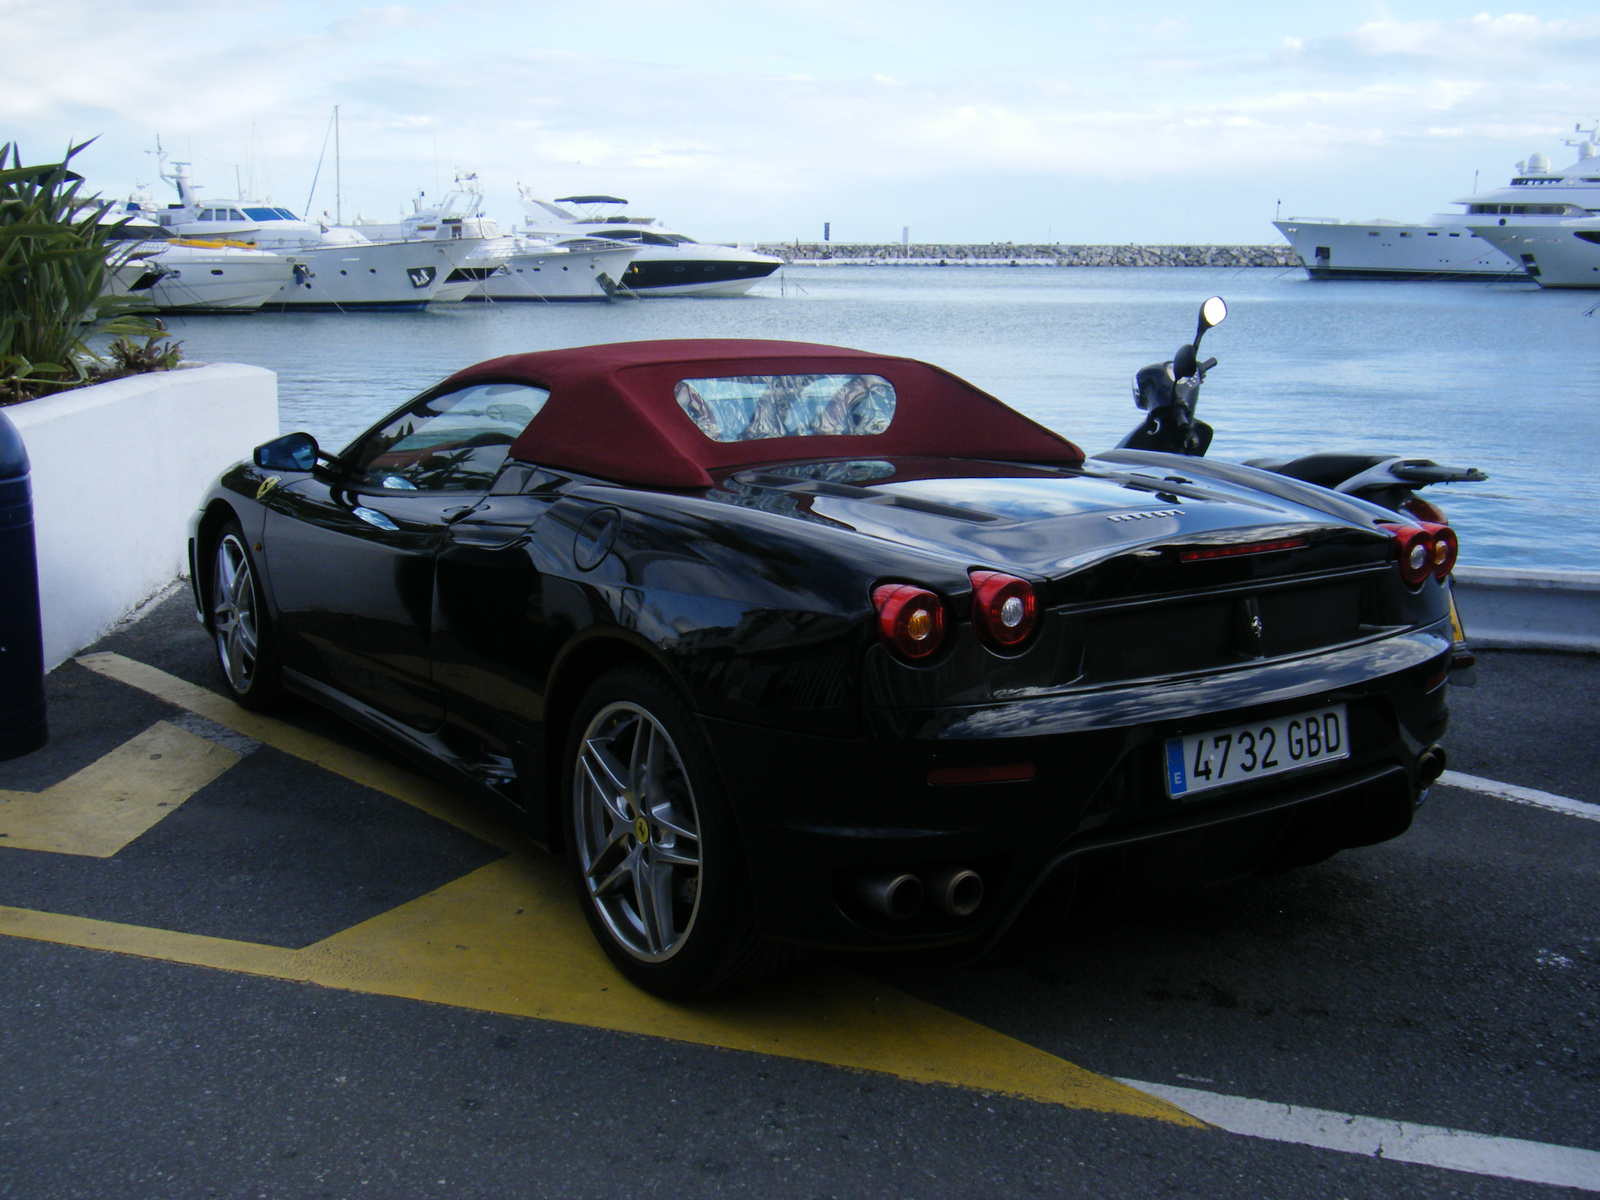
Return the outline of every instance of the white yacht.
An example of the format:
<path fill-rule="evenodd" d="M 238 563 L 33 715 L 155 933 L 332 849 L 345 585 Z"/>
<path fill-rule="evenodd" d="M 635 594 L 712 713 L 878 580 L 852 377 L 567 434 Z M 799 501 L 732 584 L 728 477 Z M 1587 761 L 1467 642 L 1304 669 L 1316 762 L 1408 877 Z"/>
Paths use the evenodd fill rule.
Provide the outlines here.
<path fill-rule="evenodd" d="M 285 257 L 240 242 L 178 238 L 148 218 L 129 218 L 113 236 L 116 249 L 111 258 L 113 267 L 106 294 L 133 296 L 162 313 L 242 312 L 257 309 L 292 279 L 293 266 Z M 107 214 L 108 221 L 117 219 L 114 214 Z"/>
<path fill-rule="evenodd" d="M 1513 215 L 1510 219 L 1501 218 L 1493 225 L 1472 226 L 1475 232 L 1498 247 L 1502 252 L 1522 262 L 1528 275 L 1545 288 L 1600 288 L 1600 216 L 1535 223 Z"/>
<path fill-rule="evenodd" d="M 527 187 L 520 188 L 527 221 L 520 231 L 528 236 L 547 238 L 562 246 L 573 238 L 598 238 L 638 248 L 638 252 L 618 282 L 641 296 L 738 296 L 782 267 L 782 259 L 743 248 L 703 243 L 661 226 L 655 219 L 625 215 L 626 200 L 606 195 L 569 196 L 549 202 L 535 198 Z M 576 205 L 576 213 L 562 205 Z"/>
<path fill-rule="evenodd" d="M 533 301 L 604 300 L 621 294 L 616 282 L 638 250 L 632 246 L 577 237 L 559 245 L 550 239 L 519 233 L 502 235 L 497 221 L 483 215 L 483 193 L 475 174 L 458 174 L 453 189 L 436 205 L 426 206 L 421 197 L 413 202 L 413 212 L 394 225 L 357 219 L 355 228 L 368 236 L 399 240 L 484 238 L 484 248 L 445 282 L 449 299 Z"/>
<path fill-rule="evenodd" d="M 482 239 L 465 238 L 419 241 L 374 241 L 356 230 L 299 219 L 292 211 L 270 203 L 236 200 L 201 200 L 193 186 L 184 163 L 172 162 L 170 174 L 163 154 L 161 176 L 178 190 L 179 203 L 139 213 L 157 220 L 170 234 L 187 238 L 241 241 L 282 255 L 290 261 L 292 276 L 263 306 L 274 309 L 420 309 L 437 298 L 453 271 L 465 266 L 473 252 L 482 248 Z M 129 202 L 129 210 L 138 212 L 136 200 Z"/>
<path fill-rule="evenodd" d="M 1506 187 L 1453 200 L 1463 213 L 1440 213 L 1414 225 L 1382 220 L 1343 223 L 1325 218 L 1287 218 L 1273 222 L 1293 246 L 1311 278 L 1522 278 L 1526 261 L 1521 250 L 1505 253 L 1504 238 L 1489 238 L 1483 232 L 1485 225 L 1551 225 L 1600 213 L 1600 161 L 1595 158 L 1595 130 L 1576 129 L 1577 137 L 1563 140 L 1578 149 L 1578 161 L 1561 171 L 1551 171 L 1549 160 L 1540 153 L 1516 164 L 1516 174 Z"/>

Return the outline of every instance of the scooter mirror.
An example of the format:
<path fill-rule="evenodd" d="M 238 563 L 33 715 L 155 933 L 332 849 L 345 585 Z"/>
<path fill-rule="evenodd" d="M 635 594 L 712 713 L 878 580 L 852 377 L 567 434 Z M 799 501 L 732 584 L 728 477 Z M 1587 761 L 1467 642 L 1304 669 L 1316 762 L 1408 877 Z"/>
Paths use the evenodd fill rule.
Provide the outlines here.
<path fill-rule="evenodd" d="M 1197 329 L 1193 344 L 1193 348 L 1198 348 L 1205 332 L 1223 321 L 1226 316 L 1226 304 L 1220 296 L 1212 296 L 1202 303 Z"/>

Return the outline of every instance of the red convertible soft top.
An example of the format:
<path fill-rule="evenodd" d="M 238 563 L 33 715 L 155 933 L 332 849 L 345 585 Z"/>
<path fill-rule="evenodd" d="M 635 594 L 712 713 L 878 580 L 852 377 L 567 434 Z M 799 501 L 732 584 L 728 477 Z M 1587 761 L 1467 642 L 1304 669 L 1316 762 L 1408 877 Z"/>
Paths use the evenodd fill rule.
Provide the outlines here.
<path fill-rule="evenodd" d="M 711 471 L 800 459 L 910 455 L 1076 465 L 1085 457 L 1077 446 L 955 376 L 920 361 L 825 345 L 765 340 L 688 339 L 607 344 L 506 356 L 469 367 L 445 380 L 442 391 L 472 382 L 513 381 L 548 388 L 549 399 L 512 446 L 512 458 L 638 485 L 685 488 L 709 487 Z M 896 396 L 892 421 L 879 433 L 828 433 L 719 441 L 705 434 L 673 396 L 682 380 L 781 375 L 879 375 L 891 383 Z"/>

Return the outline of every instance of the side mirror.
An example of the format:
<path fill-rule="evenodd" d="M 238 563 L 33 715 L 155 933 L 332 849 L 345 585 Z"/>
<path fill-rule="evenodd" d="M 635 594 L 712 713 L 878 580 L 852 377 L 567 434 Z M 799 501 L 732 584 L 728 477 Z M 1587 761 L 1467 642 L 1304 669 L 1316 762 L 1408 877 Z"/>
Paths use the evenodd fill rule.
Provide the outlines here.
<path fill-rule="evenodd" d="M 1203 302 L 1200 311 L 1196 334 L 1193 345 L 1197 348 L 1205 332 L 1224 321 L 1227 314 L 1227 307 L 1221 296 L 1212 296 Z"/>
<path fill-rule="evenodd" d="M 253 461 L 257 467 L 268 470 L 309 472 L 314 469 L 320 450 L 314 437 L 308 433 L 296 432 L 285 435 L 256 447 L 253 454 Z"/>

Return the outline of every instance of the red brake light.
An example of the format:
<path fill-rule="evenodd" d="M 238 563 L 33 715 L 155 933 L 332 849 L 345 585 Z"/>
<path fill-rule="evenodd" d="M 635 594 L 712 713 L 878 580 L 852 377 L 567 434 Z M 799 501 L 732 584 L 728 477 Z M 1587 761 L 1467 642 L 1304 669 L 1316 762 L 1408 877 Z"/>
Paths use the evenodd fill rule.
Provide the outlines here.
<path fill-rule="evenodd" d="M 1454 532 L 1447 525 L 1425 522 L 1418 526 L 1392 524 L 1384 522 L 1380 525 L 1392 532 L 1399 543 L 1401 575 L 1408 586 L 1419 587 L 1431 574 L 1442 581 L 1447 578 L 1456 560 L 1458 549 L 1458 540 Z"/>
<path fill-rule="evenodd" d="M 1441 581 L 1448 577 L 1457 559 L 1459 548 L 1458 538 L 1453 529 L 1442 523 L 1424 522 L 1424 527 L 1433 538 L 1433 574 Z"/>
<path fill-rule="evenodd" d="M 1194 548 L 1180 551 L 1180 561 L 1185 562 L 1260 554 L 1302 548 L 1310 544 L 1306 538 L 1294 538 L 1240 545 L 1232 545 Z"/>
<path fill-rule="evenodd" d="M 944 605 L 934 593 L 911 584 L 889 583 L 875 588 L 872 595 L 873 603 L 878 615 L 878 626 L 881 638 L 888 647 L 906 659 L 920 660 L 934 653 L 942 643 L 946 623 Z"/>
<path fill-rule="evenodd" d="M 1400 504 L 1400 510 L 1422 521 L 1444 524 L 1447 519 L 1443 511 L 1429 501 L 1418 496 L 1412 495 Z"/>
<path fill-rule="evenodd" d="M 1037 624 L 1037 601 L 1033 587 L 1026 580 L 999 572 L 977 570 L 970 572 L 973 588 L 972 619 L 975 629 L 984 640 L 993 646 L 1007 648 L 1019 645 L 1031 635 Z"/>

